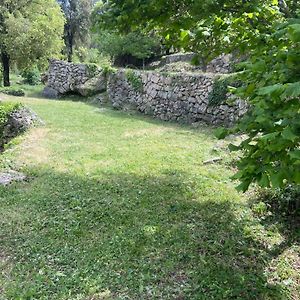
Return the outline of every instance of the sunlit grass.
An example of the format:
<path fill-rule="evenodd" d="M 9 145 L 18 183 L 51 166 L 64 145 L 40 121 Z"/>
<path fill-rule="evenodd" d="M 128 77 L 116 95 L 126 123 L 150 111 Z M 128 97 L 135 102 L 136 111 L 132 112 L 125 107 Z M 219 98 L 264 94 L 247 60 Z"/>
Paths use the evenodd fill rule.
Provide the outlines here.
<path fill-rule="evenodd" d="M 25 98 L 21 101 L 30 106 L 45 122 L 45 126 L 33 129 L 14 144 L 1 158 L 2 166 L 20 170 L 28 174 L 28 181 L 0 188 L 0 227 L 2 276 L 0 283 L 0 299 L 290 299 L 297 294 L 298 277 L 296 264 L 298 247 L 288 250 L 289 260 L 283 263 L 288 255 L 273 252 L 283 244 L 286 238 L 278 223 L 266 228 L 259 217 L 254 216 L 247 204 L 247 197 L 236 192 L 234 183 L 228 178 L 234 173 L 230 167 L 231 155 L 214 137 L 211 128 L 196 129 L 186 126 L 159 122 L 143 116 L 114 111 L 109 108 L 102 109 L 78 102 Z M 216 156 L 224 158 L 218 164 L 203 165 L 204 161 Z M 21 98 L 10 98 L 16 102 Z"/>

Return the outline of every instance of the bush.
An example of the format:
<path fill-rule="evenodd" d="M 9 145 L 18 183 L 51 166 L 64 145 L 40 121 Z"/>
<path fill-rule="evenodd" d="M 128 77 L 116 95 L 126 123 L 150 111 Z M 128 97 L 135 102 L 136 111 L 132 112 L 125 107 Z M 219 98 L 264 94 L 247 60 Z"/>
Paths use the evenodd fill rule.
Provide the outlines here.
<path fill-rule="evenodd" d="M 109 56 L 113 59 L 116 64 L 121 65 L 126 65 L 130 64 L 137 65 L 145 60 L 150 58 L 161 52 L 161 48 L 159 40 L 155 37 L 146 36 L 138 32 L 132 32 L 126 35 L 120 35 L 116 33 L 112 32 L 103 31 L 99 37 L 97 43 L 98 48 L 100 52 L 104 55 Z"/>
<path fill-rule="evenodd" d="M 40 73 L 37 67 L 35 65 L 35 67 L 27 69 L 24 70 L 21 74 L 21 75 L 24 79 L 24 83 L 31 85 L 37 85 L 41 82 L 41 78 Z"/>
<path fill-rule="evenodd" d="M 25 96 L 25 93 L 23 89 L 12 87 L 3 87 L 5 88 L 0 88 L 0 92 L 8 95 L 17 96 Z"/>
<path fill-rule="evenodd" d="M 251 110 L 242 120 L 236 130 L 246 134 L 247 136 L 238 147 L 231 147 L 243 151 L 243 155 L 238 165 L 239 171 L 234 178 L 241 180 L 240 190 L 246 191 L 251 183 L 257 182 L 261 187 L 283 188 L 289 185 L 300 185 L 300 147 L 300 74 L 299 70 L 300 50 L 300 27 L 299 20 L 295 19 L 284 25 L 279 29 L 275 28 L 273 34 L 268 35 L 263 44 L 252 52 L 250 60 L 245 64 L 245 68 L 240 77 L 244 85 L 236 90 L 238 96 L 248 100 L 251 106 Z"/>
<path fill-rule="evenodd" d="M 12 87 L 3 87 L 5 88 L 0 88 L 0 92 L 8 95 L 17 96 L 21 96 L 19 97 L 25 96 L 25 93 L 23 89 Z"/>
<path fill-rule="evenodd" d="M 4 137 L 3 136 L 3 131 L 6 124 L 8 120 L 9 114 L 18 109 L 22 106 L 21 104 L 9 103 L 1 103 L 0 106 L 0 138 Z M 0 141 L 1 144 L 3 142 L 1 141 Z"/>
<path fill-rule="evenodd" d="M 143 85 L 143 83 L 140 77 L 132 70 L 127 70 L 126 73 L 126 77 L 128 81 L 134 89 L 136 91 L 142 91 Z"/>
<path fill-rule="evenodd" d="M 225 102 L 226 102 L 227 98 L 227 95 L 230 89 L 230 87 L 234 87 L 235 88 L 241 85 L 241 84 L 236 78 L 236 76 L 232 75 L 228 75 L 221 77 L 217 78 L 214 82 L 212 91 L 209 93 L 208 97 L 209 105 L 211 106 L 215 106 L 220 105 Z"/>
<path fill-rule="evenodd" d="M 79 47 L 79 48 L 75 50 L 73 61 L 76 63 L 80 63 L 97 64 L 97 65 L 103 67 L 112 65 L 109 56 L 106 56 L 100 53 L 98 49 L 94 48 Z"/>
<path fill-rule="evenodd" d="M 271 210 L 271 212 L 277 215 L 290 217 L 291 216 L 300 216 L 300 185 L 289 185 L 284 188 L 280 189 L 281 188 L 273 189 L 264 189 L 260 191 L 259 197 L 262 201 L 254 206 L 255 213 L 258 213 L 258 208 L 263 207 L 263 205 Z"/>

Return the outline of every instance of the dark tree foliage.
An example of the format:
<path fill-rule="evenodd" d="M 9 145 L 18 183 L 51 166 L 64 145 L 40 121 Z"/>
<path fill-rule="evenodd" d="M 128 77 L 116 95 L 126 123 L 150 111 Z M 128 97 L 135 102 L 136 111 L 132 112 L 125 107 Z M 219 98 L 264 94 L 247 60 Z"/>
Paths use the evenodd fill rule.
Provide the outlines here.
<path fill-rule="evenodd" d="M 90 17 L 93 4 L 93 0 L 58 0 L 59 3 L 64 13 L 66 20 L 64 31 L 64 37 L 66 48 L 66 54 L 68 59 L 71 63 L 73 57 L 74 47 L 78 44 L 82 43 L 86 43 L 89 37 L 90 23 Z"/>

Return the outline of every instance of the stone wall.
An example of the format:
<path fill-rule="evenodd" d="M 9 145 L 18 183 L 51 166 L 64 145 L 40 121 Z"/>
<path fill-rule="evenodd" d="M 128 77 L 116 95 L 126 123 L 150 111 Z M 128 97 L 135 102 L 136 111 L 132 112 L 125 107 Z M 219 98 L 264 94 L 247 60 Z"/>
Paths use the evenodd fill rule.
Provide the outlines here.
<path fill-rule="evenodd" d="M 194 53 L 177 53 L 179 54 L 174 54 L 163 57 L 160 61 L 151 63 L 150 68 L 154 69 L 160 68 L 161 71 L 180 71 L 180 69 L 188 70 L 193 71 L 201 71 L 211 73 L 218 73 L 227 74 L 232 72 L 232 66 L 239 60 L 230 54 L 223 54 L 217 57 L 208 63 L 205 67 L 200 65 L 195 66 L 190 63 L 195 55 Z"/>
<path fill-rule="evenodd" d="M 49 69 L 45 79 L 46 83 L 46 86 L 44 90 L 44 96 L 52 98 L 57 98 L 61 95 L 67 94 L 73 92 L 78 93 L 84 96 L 87 96 L 92 93 L 96 93 L 102 91 L 106 89 L 106 82 L 105 78 L 103 78 L 101 70 L 94 65 L 80 64 L 71 63 L 59 60 L 50 60 Z"/>
<path fill-rule="evenodd" d="M 167 121 L 174 121 L 190 123 L 199 122 L 203 122 L 216 125 L 220 124 L 228 126 L 233 125 L 247 110 L 247 104 L 243 101 L 234 99 L 233 103 L 224 103 L 217 106 L 210 105 L 209 100 L 209 95 L 213 88 L 213 84 L 217 75 L 206 73 L 199 74 L 189 73 L 162 73 L 150 71 L 137 71 L 120 70 L 110 75 L 108 79 L 107 90 L 110 101 L 115 108 L 120 109 L 133 108 L 141 112 L 159 119 Z"/>
<path fill-rule="evenodd" d="M 88 65 L 69 63 L 52 59 L 47 77 L 47 84 L 44 92 L 44 96 L 57 98 L 61 95 L 73 92 L 79 93 L 84 96 L 88 96 L 107 90 L 109 100 L 116 109 L 126 109 L 130 107 L 148 115 L 151 115 L 162 120 L 184 122 L 188 123 L 203 122 L 216 125 L 220 124 L 228 126 L 233 125 L 247 110 L 247 104 L 242 100 L 226 101 L 218 105 L 213 106 L 209 99 L 214 86 L 214 82 L 220 74 L 216 73 L 182 72 L 172 72 L 131 70 L 119 69 L 111 73 L 108 77 L 100 70 L 94 70 L 92 75 Z M 220 60 L 215 62 L 215 69 L 225 65 L 230 61 L 223 56 Z"/>

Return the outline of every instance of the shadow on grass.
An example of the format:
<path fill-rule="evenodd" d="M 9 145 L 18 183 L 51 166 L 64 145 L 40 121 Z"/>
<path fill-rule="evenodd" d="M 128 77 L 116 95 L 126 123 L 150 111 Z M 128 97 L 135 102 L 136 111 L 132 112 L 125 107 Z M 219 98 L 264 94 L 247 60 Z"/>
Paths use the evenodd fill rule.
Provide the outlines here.
<path fill-rule="evenodd" d="M 257 208 L 262 207 L 263 209 L 258 215 L 261 224 L 266 228 L 272 227 L 275 224 L 280 233 L 284 238 L 284 242 L 272 249 L 271 253 L 276 256 L 280 255 L 282 253 L 287 249 L 296 244 L 300 245 L 300 188 L 294 188 L 290 186 L 284 191 L 279 191 L 275 192 L 271 190 L 262 190 L 249 201 L 250 205 L 257 214 Z"/>
<path fill-rule="evenodd" d="M 211 193 L 203 181 L 198 186 L 186 183 L 188 174 L 172 171 L 156 176 L 140 177 L 134 174 L 105 174 L 97 178 L 86 178 L 57 173 L 50 170 L 30 170 L 35 178 L 31 182 L 0 189 L 2 218 L 0 229 L 3 251 L 14 257 L 13 264 L 5 289 L 7 299 L 98 299 L 93 297 L 104 291 L 108 296 L 99 299 L 287 299 L 284 287 L 268 284 L 264 269 L 273 256 L 245 234 L 245 228 L 251 223 L 250 219 L 242 218 L 243 208 L 235 200 L 225 199 L 221 189 L 218 193 Z"/>

